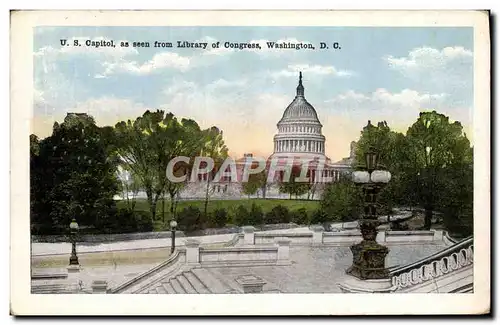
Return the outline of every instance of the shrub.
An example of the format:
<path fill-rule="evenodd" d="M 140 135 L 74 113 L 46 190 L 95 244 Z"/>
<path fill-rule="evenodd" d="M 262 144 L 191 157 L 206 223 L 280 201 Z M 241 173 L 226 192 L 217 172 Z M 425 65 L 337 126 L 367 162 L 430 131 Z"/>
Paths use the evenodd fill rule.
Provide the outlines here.
<path fill-rule="evenodd" d="M 326 213 L 323 210 L 319 209 L 318 209 L 314 211 L 311 217 L 310 224 L 322 224 L 328 220 Z"/>
<path fill-rule="evenodd" d="M 212 218 L 211 222 L 213 226 L 218 227 L 224 227 L 228 221 L 228 215 L 227 211 L 223 208 L 219 208 L 219 209 L 214 210 L 212 214 Z"/>
<path fill-rule="evenodd" d="M 362 210 L 362 198 L 360 190 L 353 184 L 346 181 L 343 181 L 329 184 L 324 193 L 320 202 L 320 208 L 325 215 L 325 221 L 350 221 L 358 219 Z M 320 218 L 320 214 L 315 217 Z"/>
<path fill-rule="evenodd" d="M 134 214 L 134 212 L 127 209 L 117 209 L 111 211 L 108 218 L 102 220 L 97 226 L 98 231 L 95 233 L 128 233 L 137 231 L 137 223 Z"/>
<path fill-rule="evenodd" d="M 153 231 L 153 222 L 150 216 L 150 213 L 145 211 L 137 211 L 134 213 L 134 217 L 136 225 L 136 231 L 141 232 L 148 232 Z"/>
<path fill-rule="evenodd" d="M 261 207 L 260 206 L 253 203 L 251 207 L 251 209 L 248 215 L 249 219 L 248 220 L 248 224 L 251 225 L 260 225 L 262 224 L 264 220 L 263 219 L 264 215 Z"/>
<path fill-rule="evenodd" d="M 107 218 L 102 220 L 95 228 L 93 227 L 88 229 L 89 233 L 121 233 L 144 232 L 153 231 L 153 224 L 148 211 L 132 211 L 128 209 L 116 209 L 109 214 Z"/>
<path fill-rule="evenodd" d="M 249 212 L 244 205 L 239 205 L 237 208 L 233 219 L 235 224 L 239 226 L 246 225 L 248 225 L 249 217 Z"/>
<path fill-rule="evenodd" d="M 264 220 L 266 224 L 290 223 L 290 215 L 289 211 L 285 206 L 281 205 L 276 205 L 272 210 L 265 214 Z"/>
<path fill-rule="evenodd" d="M 291 221 L 299 225 L 303 225 L 308 224 L 309 220 L 308 216 L 307 211 L 305 208 L 301 208 L 299 209 L 291 212 Z"/>
<path fill-rule="evenodd" d="M 185 231 L 193 231 L 203 229 L 204 225 L 204 221 L 200 209 L 192 206 L 188 206 L 180 211 L 177 216 L 178 220 L 177 219 L 179 229 Z"/>

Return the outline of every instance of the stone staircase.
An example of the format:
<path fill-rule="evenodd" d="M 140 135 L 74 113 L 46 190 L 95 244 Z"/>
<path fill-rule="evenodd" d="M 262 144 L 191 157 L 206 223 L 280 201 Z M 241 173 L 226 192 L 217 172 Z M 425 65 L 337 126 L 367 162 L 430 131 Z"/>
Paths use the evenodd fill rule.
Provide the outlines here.
<path fill-rule="evenodd" d="M 163 280 L 157 283 L 152 287 L 148 288 L 146 293 L 151 294 L 218 294 L 239 293 L 243 293 L 242 289 L 234 280 L 227 277 L 224 277 L 215 270 L 208 268 L 195 268 L 188 271 L 183 272 L 174 277 L 167 280 Z"/>
<path fill-rule="evenodd" d="M 67 282 L 63 281 L 47 283 L 48 282 L 35 281 L 31 286 L 31 294 L 67 294 L 78 293 L 78 288 L 74 285 L 69 285 Z"/>

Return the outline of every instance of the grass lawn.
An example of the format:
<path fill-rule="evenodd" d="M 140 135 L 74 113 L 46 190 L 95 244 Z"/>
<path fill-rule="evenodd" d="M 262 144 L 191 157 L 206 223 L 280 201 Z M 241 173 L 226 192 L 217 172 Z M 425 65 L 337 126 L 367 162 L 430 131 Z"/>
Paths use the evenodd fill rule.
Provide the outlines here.
<path fill-rule="evenodd" d="M 228 213 L 230 217 L 232 217 L 238 206 L 243 205 L 249 210 L 254 203 L 260 206 L 265 214 L 277 205 L 282 205 L 286 207 L 292 212 L 301 208 L 305 208 L 308 212 L 309 215 L 319 207 L 319 201 L 305 200 L 269 199 L 251 199 L 229 200 L 217 200 L 211 199 L 208 204 L 208 209 L 209 213 L 217 209 L 224 208 Z M 169 229 L 168 225 L 163 225 L 162 220 L 165 220 L 167 224 L 170 219 L 170 200 L 165 200 L 165 214 L 163 219 L 162 216 L 162 200 L 159 200 L 157 206 L 157 221 L 154 227 L 156 231 L 161 230 Z M 183 209 L 189 206 L 198 207 L 202 212 L 204 208 L 204 200 L 191 200 L 187 201 L 179 201 L 177 209 L 178 212 Z M 145 211 L 149 212 L 149 205 L 145 199 L 137 199 L 135 209 L 137 211 Z M 125 208 L 127 203 L 124 201 L 118 201 L 117 204 L 119 208 Z"/>

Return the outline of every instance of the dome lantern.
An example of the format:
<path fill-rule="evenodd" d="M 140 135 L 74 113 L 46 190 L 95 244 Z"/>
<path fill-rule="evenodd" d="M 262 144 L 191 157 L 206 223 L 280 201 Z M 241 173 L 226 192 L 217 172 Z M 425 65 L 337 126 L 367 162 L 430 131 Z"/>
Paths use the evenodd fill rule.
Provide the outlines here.
<path fill-rule="evenodd" d="M 302 82 L 302 72 L 299 72 L 299 83 L 297 87 L 297 96 L 305 97 L 304 96 L 304 88 Z"/>

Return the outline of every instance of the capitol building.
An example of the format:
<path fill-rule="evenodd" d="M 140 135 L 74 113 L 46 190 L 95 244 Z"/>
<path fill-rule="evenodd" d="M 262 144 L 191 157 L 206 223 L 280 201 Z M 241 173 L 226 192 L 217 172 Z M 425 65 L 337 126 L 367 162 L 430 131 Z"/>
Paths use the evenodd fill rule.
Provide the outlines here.
<path fill-rule="evenodd" d="M 315 109 L 305 98 L 304 93 L 304 87 L 302 83 L 302 72 L 299 75 L 299 83 L 297 87 L 296 97 L 292 101 L 285 110 L 283 116 L 277 125 L 278 132 L 274 137 L 274 157 L 291 157 L 295 156 L 317 158 L 325 158 L 325 137 L 322 133 L 322 127 Z"/>
<path fill-rule="evenodd" d="M 302 79 L 302 74 L 300 71 L 298 84 L 295 97 L 285 110 L 282 117 L 277 124 L 277 133 L 274 137 L 274 152 L 269 159 L 294 159 L 294 162 L 300 162 L 300 160 L 311 160 L 308 173 L 311 182 L 314 183 L 322 182 L 325 177 L 330 177 L 332 181 L 338 181 L 342 173 L 346 173 L 350 171 L 354 158 L 355 142 L 351 142 L 350 156 L 337 162 L 333 162 L 325 155 L 325 147 L 326 139 L 322 132 L 322 126 L 315 108 L 305 99 L 305 90 Z"/>

